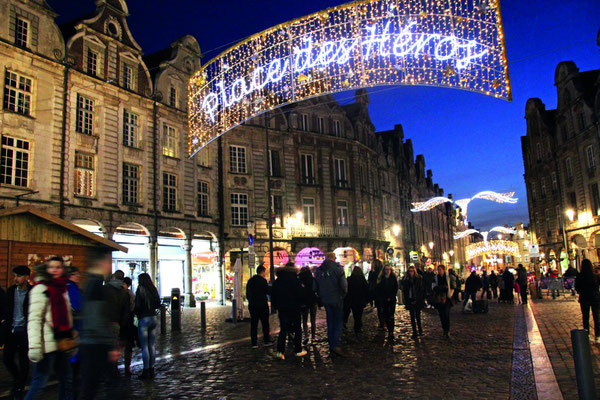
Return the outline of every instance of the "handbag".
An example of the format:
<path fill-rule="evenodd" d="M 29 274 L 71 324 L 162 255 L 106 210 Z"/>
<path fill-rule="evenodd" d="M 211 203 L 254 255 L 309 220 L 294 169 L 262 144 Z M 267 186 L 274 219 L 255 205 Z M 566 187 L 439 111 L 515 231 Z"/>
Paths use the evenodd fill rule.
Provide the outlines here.
<path fill-rule="evenodd" d="M 78 332 L 74 330 L 72 330 L 71 337 L 69 338 L 62 338 L 57 340 L 57 347 L 58 351 L 65 352 L 67 352 L 74 349 L 79 346 L 79 339 Z"/>

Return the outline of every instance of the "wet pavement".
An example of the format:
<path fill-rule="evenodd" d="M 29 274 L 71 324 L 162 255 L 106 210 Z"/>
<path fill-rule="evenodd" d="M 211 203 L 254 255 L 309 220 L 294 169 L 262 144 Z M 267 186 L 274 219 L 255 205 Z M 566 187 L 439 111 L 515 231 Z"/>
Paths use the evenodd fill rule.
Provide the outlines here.
<path fill-rule="evenodd" d="M 531 375 L 531 360 L 527 358 L 527 340 L 515 340 L 515 312 L 519 306 L 491 303 L 489 315 L 461 314 L 459 306 L 453 307 L 451 318 L 451 340 L 444 340 L 436 310 L 424 310 L 423 315 L 424 337 L 416 340 L 411 339 L 410 317 L 404 307 L 398 305 L 396 315 L 396 340 L 390 341 L 377 329 L 375 312 L 366 312 L 364 332 L 358 337 L 352 332 L 344 333 L 343 344 L 349 355 L 345 358 L 330 358 L 326 341 L 307 348 L 308 356 L 297 359 L 292 352 L 286 354 L 286 360 L 274 360 L 272 348 L 252 349 L 249 342 L 249 323 L 224 323 L 230 308 L 213 306 L 207 308 L 207 331 L 200 330 L 200 309 L 184 309 L 181 332 L 168 332 L 157 337 L 158 358 L 155 381 L 142 381 L 134 377 L 121 379 L 112 386 L 122 392 L 110 398 L 161 399 L 348 399 L 360 398 L 405 399 L 461 399 L 472 398 L 485 399 L 534 398 L 531 382 L 524 379 L 519 388 L 511 390 L 515 385 L 514 370 Z M 319 311 L 317 334 L 320 339 L 326 339 L 324 312 Z M 6 372 L 0 373 L 0 393 L 8 389 Z M 134 374 L 141 373 L 140 356 L 134 358 Z M 47 389 L 45 398 L 55 398 L 55 386 Z M 277 331 L 276 316 L 271 316 L 272 330 Z M 516 356 L 513 366 L 514 349 L 519 349 L 522 356 Z"/>
<path fill-rule="evenodd" d="M 571 329 L 583 329 L 580 307 L 574 296 L 562 296 L 554 300 L 548 298 L 541 300 L 536 300 L 530 305 L 533 311 L 560 390 L 565 400 L 578 399 L 578 395 L 570 333 Z M 590 343 L 595 380 L 598 398 L 600 398 L 600 362 L 600 345 Z M 590 314 L 590 326 L 593 333 L 593 320 Z"/>

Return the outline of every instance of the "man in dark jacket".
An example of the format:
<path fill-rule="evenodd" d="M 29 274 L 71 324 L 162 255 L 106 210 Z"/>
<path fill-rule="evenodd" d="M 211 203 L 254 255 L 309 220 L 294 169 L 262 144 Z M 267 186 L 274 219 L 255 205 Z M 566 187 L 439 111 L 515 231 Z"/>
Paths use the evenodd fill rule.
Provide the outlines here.
<path fill-rule="evenodd" d="M 80 394 L 81 399 L 91 399 L 95 398 L 104 374 L 109 373 L 113 370 L 120 354 L 118 341 L 118 337 L 115 333 L 114 323 L 110 321 L 113 311 L 109 307 L 109 298 L 114 294 L 109 285 L 103 285 L 105 276 L 109 274 L 111 269 L 111 252 L 105 249 L 97 248 L 90 248 L 88 255 L 88 263 L 86 283 L 83 293 L 82 330 L 80 335 L 81 343 L 80 349 L 81 359 L 81 376 L 82 386 Z M 114 393 L 119 388 L 114 383 L 107 385 L 106 390 L 113 392 L 107 398 L 123 398 Z M 129 298 L 125 306 L 129 308 Z"/>
<path fill-rule="evenodd" d="M 294 337 L 294 349 L 297 357 L 302 357 L 308 353 L 302 349 L 301 308 L 305 301 L 305 292 L 301 282 L 298 277 L 296 269 L 293 263 L 288 263 L 285 268 L 280 268 L 277 272 L 277 278 L 273 284 L 272 293 L 272 305 L 277 309 L 280 322 L 280 330 L 277 345 L 277 350 L 276 357 L 284 361 L 285 344 L 289 333 L 293 333 Z"/>
<path fill-rule="evenodd" d="M 327 326 L 330 351 L 340 356 L 346 356 L 340 347 L 340 341 L 343 323 L 343 306 L 344 298 L 347 292 L 347 281 L 342 267 L 336 261 L 336 254 L 332 252 L 327 255 L 327 259 L 316 269 L 315 276 L 315 288 L 326 311 Z"/>
<path fill-rule="evenodd" d="M 270 338 L 269 311 L 267 295 L 271 295 L 271 289 L 265 277 L 266 273 L 266 269 L 263 265 L 259 265 L 256 270 L 256 274 L 248 280 L 246 287 L 246 297 L 248 301 L 251 320 L 251 343 L 253 348 L 258 348 L 257 339 L 258 322 L 261 321 L 265 346 L 269 346 L 273 344 Z"/>
<path fill-rule="evenodd" d="M 472 271 L 470 276 L 467 279 L 465 285 L 465 297 L 463 303 L 463 312 L 470 297 L 474 303 L 476 300 L 476 296 L 477 292 L 481 289 L 483 285 L 481 280 L 475 271 Z"/>
<path fill-rule="evenodd" d="M 30 269 L 26 266 L 22 265 L 13 268 L 13 278 L 14 284 L 7 289 L 6 302 L 0 319 L 4 321 L 1 328 L 5 343 L 3 359 L 5 366 L 13 378 L 13 385 L 12 394 L 15 399 L 22 398 L 25 385 L 28 377 L 29 367 L 27 325 L 29 302 L 29 293 L 31 286 L 28 282 L 30 275 Z M 14 359 L 18 358 L 18 366 Z"/>
<path fill-rule="evenodd" d="M 523 304 L 527 304 L 527 292 L 528 276 L 527 271 L 522 264 L 518 264 L 517 273 L 517 281 L 519 285 L 520 292 L 521 298 Z"/>
<path fill-rule="evenodd" d="M 433 308 L 433 291 L 432 287 L 434 282 L 435 276 L 433 269 L 430 266 L 424 273 L 423 277 L 424 281 L 423 280 L 425 291 L 425 298 L 427 302 L 427 308 Z"/>
<path fill-rule="evenodd" d="M 499 282 L 498 277 L 492 269 L 490 276 L 489 277 L 489 281 L 493 297 L 495 300 L 498 296 L 498 288 Z"/>

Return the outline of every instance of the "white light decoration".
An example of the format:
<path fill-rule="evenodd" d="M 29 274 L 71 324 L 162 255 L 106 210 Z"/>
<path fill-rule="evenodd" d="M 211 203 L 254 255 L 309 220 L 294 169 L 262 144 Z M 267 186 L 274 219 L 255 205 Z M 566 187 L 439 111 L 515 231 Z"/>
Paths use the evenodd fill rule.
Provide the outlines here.
<path fill-rule="evenodd" d="M 415 212 L 426 211 L 432 209 L 441 204 L 448 202 L 452 202 L 452 200 L 448 198 L 444 197 L 434 197 L 424 202 L 418 202 L 412 203 L 413 207 L 410 211 Z"/>
<path fill-rule="evenodd" d="M 497 226 L 490 229 L 490 232 L 500 232 L 506 234 L 516 234 L 517 232 L 516 230 L 512 228 L 508 228 L 501 226 Z"/>
<path fill-rule="evenodd" d="M 490 241 L 486 241 L 474 243 L 467 246 L 465 250 L 467 259 L 470 260 L 479 256 L 487 254 L 509 254 L 517 258 L 519 254 L 519 247 L 517 243 L 512 241 L 502 240 L 492 240 Z"/>
<path fill-rule="evenodd" d="M 240 124 L 262 113 L 291 103 L 326 94 L 359 88 L 383 85 L 424 85 L 457 88 L 511 100 L 511 94 L 499 0 L 424 1 L 420 0 L 362 0 L 341 5 L 281 24 L 254 35 L 228 49 L 205 65 L 189 81 L 189 153 L 193 154 L 220 135 Z"/>
<path fill-rule="evenodd" d="M 518 199 L 513 197 L 515 192 L 498 193 L 491 191 L 482 191 L 470 198 L 456 200 L 454 203 L 460 207 L 462 211 L 462 214 L 466 221 L 468 204 L 475 199 L 481 199 L 493 201 L 499 203 L 508 203 L 513 204 L 517 203 Z M 424 202 L 420 202 L 412 203 L 414 208 L 410 210 L 414 212 L 426 211 L 431 209 L 442 203 L 441 201 L 431 201 L 437 199 L 445 199 L 450 202 L 453 201 L 444 197 L 435 197 Z"/>
<path fill-rule="evenodd" d="M 460 232 L 454 235 L 453 238 L 456 240 L 463 238 L 475 233 L 479 233 L 479 231 L 475 229 L 467 229 L 467 230 Z"/>

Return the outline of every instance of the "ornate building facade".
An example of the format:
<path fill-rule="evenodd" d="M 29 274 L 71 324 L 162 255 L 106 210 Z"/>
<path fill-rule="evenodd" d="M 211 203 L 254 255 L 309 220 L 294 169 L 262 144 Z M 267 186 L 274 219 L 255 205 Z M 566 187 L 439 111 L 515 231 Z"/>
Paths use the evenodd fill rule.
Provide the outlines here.
<path fill-rule="evenodd" d="M 528 100 L 526 105 L 527 135 L 522 138 L 522 145 L 530 221 L 533 238 L 539 245 L 543 265 L 563 271 L 568 267 L 568 258 L 577 264 L 583 257 L 599 262 L 600 237 L 598 236 L 600 223 L 600 211 L 599 170 L 597 166 L 600 161 L 600 132 L 598 123 L 600 114 L 600 70 L 580 72 L 575 63 L 569 61 L 558 64 L 555 75 L 558 103 L 556 109 L 548 111 L 540 99 L 534 98 Z"/>
<path fill-rule="evenodd" d="M 146 270 L 157 280 L 162 295 L 167 295 L 172 287 L 183 287 L 186 294 L 222 299 L 235 260 L 242 259 L 246 279 L 257 262 L 270 262 L 267 220 L 271 221 L 275 263 L 294 261 L 297 265 L 314 264 L 327 252 L 335 250 L 339 260 L 347 265 L 380 257 L 404 266 L 413 259 L 463 263 L 463 243 L 452 240 L 455 231 L 462 229 L 460 210 L 446 205 L 418 215 L 410 212 L 411 203 L 444 193 L 434 181 L 422 155 L 416 155 L 400 124 L 390 131 L 376 132 L 369 116 L 367 91 L 357 90 L 354 103 L 342 107 L 331 95 L 295 104 L 247 122 L 213 142 L 190 159 L 187 154 L 187 81 L 201 65 L 201 49 L 193 36 L 182 36 L 167 49 L 145 56 L 127 26 L 128 10 L 124 0 L 99 0 L 94 14 L 59 27 L 55 23 L 56 14 L 44 0 L 0 0 L 0 61 L 4 70 L 3 105 L 0 111 L 1 156 L 0 163 L 0 207 L 10 208 L 23 203 L 33 205 L 128 247 L 128 253 L 114 252 L 113 266 L 133 275 Z"/>

